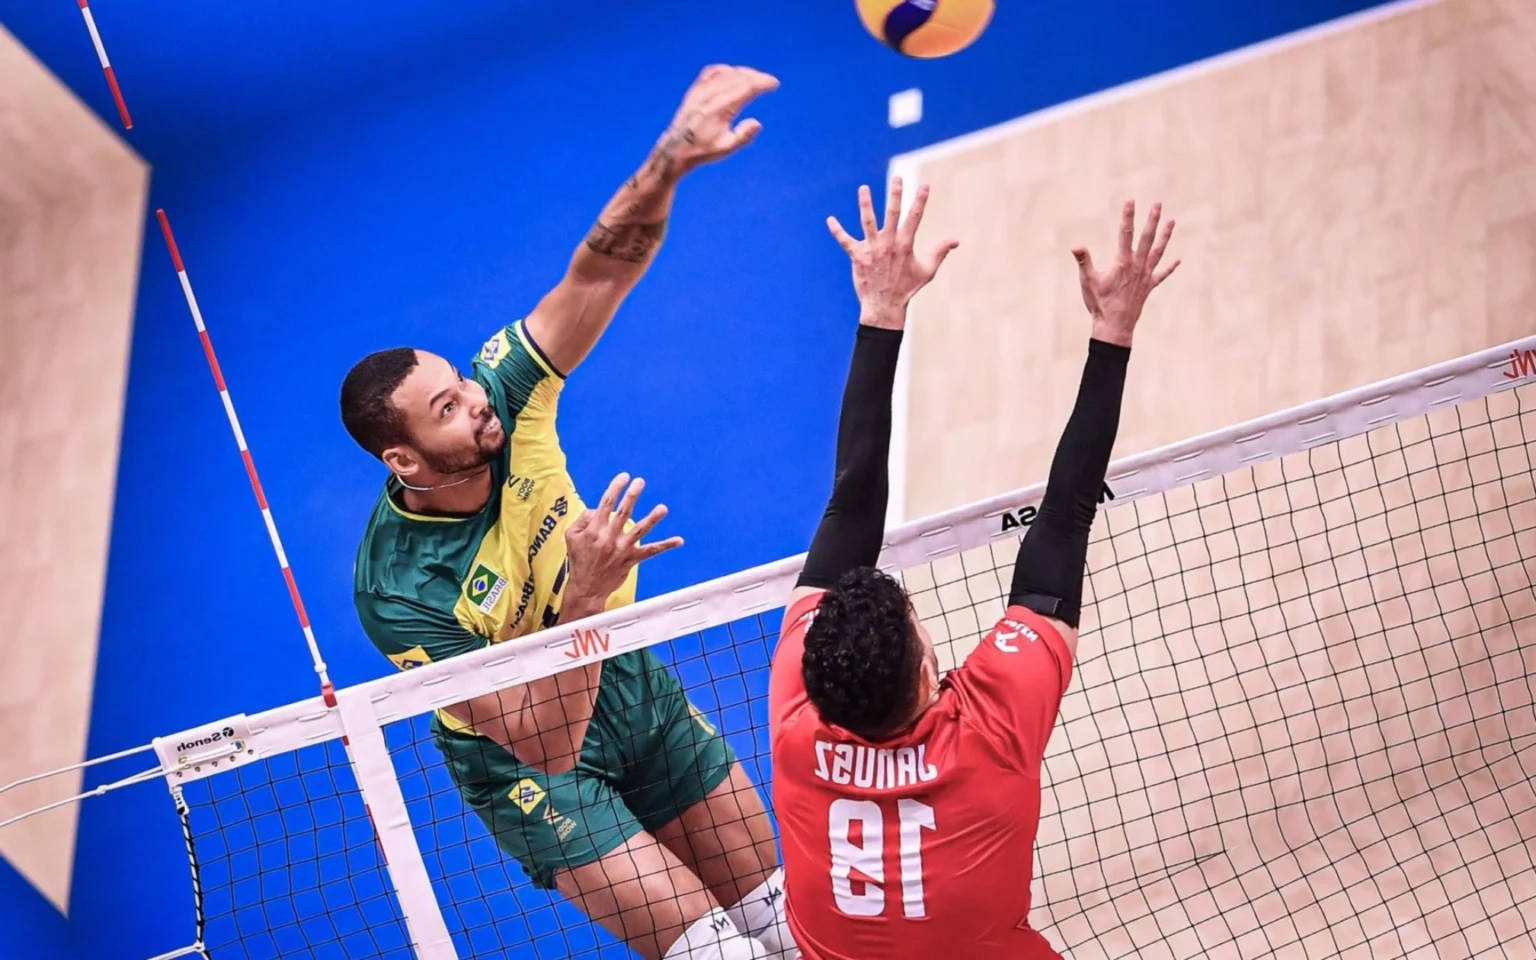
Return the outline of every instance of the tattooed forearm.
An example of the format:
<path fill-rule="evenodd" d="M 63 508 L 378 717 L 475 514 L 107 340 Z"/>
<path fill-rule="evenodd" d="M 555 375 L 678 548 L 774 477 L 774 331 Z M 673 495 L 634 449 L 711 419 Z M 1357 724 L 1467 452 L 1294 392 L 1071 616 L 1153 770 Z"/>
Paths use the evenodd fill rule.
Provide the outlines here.
<path fill-rule="evenodd" d="M 658 142 L 646 165 L 645 171 L 666 183 L 674 182 L 681 172 L 678 168 L 677 153 L 684 144 L 692 144 L 696 142 L 694 133 L 691 127 L 691 116 L 683 118 L 681 123 L 669 128 Z"/>
<path fill-rule="evenodd" d="M 695 138 L 688 123 L 680 121 L 668 129 L 658 141 L 644 163 L 611 200 L 591 229 L 572 264 L 572 269 L 585 276 L 612 276 L 617 263 L 644 265 L 649 263 L 664 238 L 669 213 L 678 178 L 686 171 L 678 153 Z"/>
<path fill-rule="evenodd" d="M 607 258 L 633 263 L 646 263 L 664 238 L 667 221 L 652 223 L 628 223 L 606 224 L 599 220 L 593 227 L 585 241 L 585 246 L 594 253 Z"/>

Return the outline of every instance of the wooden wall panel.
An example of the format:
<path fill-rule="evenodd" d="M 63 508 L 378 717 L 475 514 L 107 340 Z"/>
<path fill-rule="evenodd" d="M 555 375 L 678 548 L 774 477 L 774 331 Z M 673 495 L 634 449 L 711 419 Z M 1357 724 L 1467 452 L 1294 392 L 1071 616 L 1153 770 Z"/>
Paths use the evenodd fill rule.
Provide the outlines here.
<path fill-rule="evenodd" d="M 0 695 L 0 783 L 84 760 L 115 480 L 121 418 L 147 187 L 147 166 L 10 35 L 0 29 L 0 507 L 0 622 L 0 659 L 6 666 Z M 77 809 L 66 807 L 0 833 L 0 852 L 62 911 L 68 906 Z M 0 795 L 0 820 L 80 790 L 82 778 L 76 773 Z"/>

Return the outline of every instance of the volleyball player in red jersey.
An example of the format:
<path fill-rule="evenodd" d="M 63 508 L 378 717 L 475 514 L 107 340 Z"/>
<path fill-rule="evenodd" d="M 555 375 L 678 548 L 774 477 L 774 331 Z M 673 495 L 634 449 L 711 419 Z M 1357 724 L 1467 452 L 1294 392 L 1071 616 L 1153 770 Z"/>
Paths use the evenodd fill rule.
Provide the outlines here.
<path fill-rule="evenodd" d="M 1146 298 L 1179 264 L 1158 268 L 1174 224 L 1158 230 L 1159 206 L 1133 247 L 1134 204 L 1124 206 L 1116 262 L 1097 272 L 1086 250 L 1075 249 L 1084 301 L 1092 317 L 1092 332 L 1078 398 L 1053 460 L 1043 502 L 1018 552 L 1005 614 L 963 664 L 940 679 L 931 641 L 899 583 L 876 569 L 887 505 L 891 393 L 908 302 L 935 274 L 953 242 L 921 257 L 912 250 L 928 192 L 920 190 L 904 222 L 900 217 L 901 183 L 894 181 L 883 226 L 877 226 L 867 187 L 859 191 L 864 240 L 856 241 L 832 218 L 828 226 L 850 257 L 862 312 L 840 416 L 833 490 L 785 616 L 770 678 L 770 713 L 774 804 L 780 827 L 790 928 L 805 960 L 859 960 L 949 957 L 971 960 L 1030 960 L 1060 957 L 1028 923 L 1042 756 L 1071 675 L 1089 534 L 1116 433 L 1132 336 Z M 1020 378 L 1020 403 L 1028 403 L 1027 380 Z"/>

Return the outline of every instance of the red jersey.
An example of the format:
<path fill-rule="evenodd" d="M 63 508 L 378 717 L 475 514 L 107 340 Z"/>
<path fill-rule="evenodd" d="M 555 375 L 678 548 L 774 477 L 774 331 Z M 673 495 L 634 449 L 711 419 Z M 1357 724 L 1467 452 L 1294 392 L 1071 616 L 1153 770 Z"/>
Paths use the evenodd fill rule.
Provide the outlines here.
<path fill-rule="evenodd" d="M 1071 657 L 1060 635 L 1039 614 L 1013 606 L 965 661 L 942 680 L 938 698 L 909 731 L 875 743 L 823 722 L 805 694 L 801 669 L 804 636 L 822 594 L 804 598 L 787 610 L 771 672 L 770 713 L 774 803 L 783 851 L 789 925 L 805 960 L 960 957 L 970 960 L 1061 960 L 1045 939 L 1028 926 L 1034 846 L 1039 817 L 1041 761 L 1071 674 Z"/>

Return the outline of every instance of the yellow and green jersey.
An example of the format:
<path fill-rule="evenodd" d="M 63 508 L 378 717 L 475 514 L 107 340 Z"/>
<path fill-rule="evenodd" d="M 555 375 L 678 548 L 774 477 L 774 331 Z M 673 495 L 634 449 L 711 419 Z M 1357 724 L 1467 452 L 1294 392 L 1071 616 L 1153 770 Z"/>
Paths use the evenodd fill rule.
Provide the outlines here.
<path fill-rule="evenodd" d="M 565 529 L 585 508 L 568 473 L 556 429 L 556 411 L 563 378 L 544 357 L 519 320 L 487 341 L 472 362 L 472 376 L 483 386 L 508 436 L 506 447 L 491 465 L 494 488 L 490 500 L 474 516 L 446 518 L 414 514 L 400 505 L 401 484 L 391 475 L 375 506 L 356 558 L 354 598 L 362 626 L 376 647 L 400 669 L 410 669 L 524 635 L 552 625 L 558 617 L 567 571 Z M 624 586 L 609 598 L 609 608 L 633 602 L 637 575 L 632 571 Z M 440 711 L 437 721 L 452 730 L 465 731 L 462 724 Z"/>

